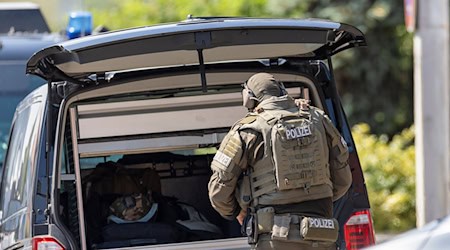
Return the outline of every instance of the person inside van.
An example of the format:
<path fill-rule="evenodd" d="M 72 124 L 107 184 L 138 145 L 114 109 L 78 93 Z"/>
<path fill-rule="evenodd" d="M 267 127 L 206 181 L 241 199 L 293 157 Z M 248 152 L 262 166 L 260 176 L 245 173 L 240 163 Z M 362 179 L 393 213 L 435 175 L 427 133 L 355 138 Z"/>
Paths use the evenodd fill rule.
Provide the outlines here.
<path fill-rule="evenodd" d="M 119 163 L 111 162 L 99 163 L 92 173 L 85 180 L 85 185 L 88 193 L 85 205 L 88 233 L 90 242 L 95 248 L 132 246 L 137 245 L 160 244 L 209 239 L 215 239 L 223 237 L 220 229 L 212 224 L 191 205 L 178 202 L 176 198 L 164 196 L 161 191 L 161 179 L 154 168 L 131 169 Z"/>

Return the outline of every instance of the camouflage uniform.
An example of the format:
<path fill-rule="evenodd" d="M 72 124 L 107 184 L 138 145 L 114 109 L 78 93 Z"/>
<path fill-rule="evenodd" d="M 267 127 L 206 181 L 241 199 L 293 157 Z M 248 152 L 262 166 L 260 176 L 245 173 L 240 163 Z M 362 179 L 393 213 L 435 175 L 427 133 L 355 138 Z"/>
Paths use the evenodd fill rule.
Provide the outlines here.
<path fill-rule="evenodd" d="M 147 194 L 138 193 L 134 193 L 136 194 L 126 195 L 118 198 L 111 204 L 110 209 L 111 213 L 119 218 L 123 219 L 127 221 L 136 221 L 140 219 L 146 215 L 150 210 L 152 203 Z"/>
<path fill-rule="evenodd" d="M 308 186 L 307 190 L 302 188 L 280 190 L 275 186 L 271 186 L 275 181 L 270 175 L 260 179 L 254 177 L 257 170 L 265 168 L 273 172 L 274 166 L 272 157 L 267 157 L 267 149 L 264 142 L 264 134 L 259 128 L 261 116 L 265 113 L 270 113 L 274 115 L 285 112 L 294 112 L 299 110 L 293 99 L 287 96 L 279 96 L 274 94 L 260 101 L 256 108 L 257 112 L 249 114 L 234 125 L 224 139 L 211 165 L 212 173 L 208 187 L 211 204 L 225 219 L 234 220 L 241 210 L 252 209 L 260 209 L 266 207 L 274 208 L 274 214 L 284 214 L 308 216 L 315 216 L 323 218 L 332 218 L 332 202 L 343 196 L 351 185 L 352 179 L 350 169 L 347 163 L 348 157 L 348 150 L 344 140 L 323 111 L 313 107 L 306 111 L 313 121 L 313 125 L 320 133 L 323 140 L 320 157 L 314 157 L 326 167 L 327 178 L 319 185 Z M 323 244 L 313 243 L 301 240 L 300 236 L 295 240 L 279 241 L 271 240 L 271 236 L 266 232 L 258 235 L 259 239 L 255 246 L 261 249 L 271 248 L 288 249 L 293 248 L 300 249 L 335 249 L 335 244 Z M 240 177 L 244 173 L 249 173 L 252 198 L 246 202 L 241 200 L 242 190 L 246 188 L 242 186 Z M 290 225 L 292 231 L 299 232 L 299 224 Z M 261 185 L 260 193 L 254 186 Z M 294 234 L 290 232 L 289 237 L 294 238 Z M 298 151 L 296 155 L 302 155 Z"/>

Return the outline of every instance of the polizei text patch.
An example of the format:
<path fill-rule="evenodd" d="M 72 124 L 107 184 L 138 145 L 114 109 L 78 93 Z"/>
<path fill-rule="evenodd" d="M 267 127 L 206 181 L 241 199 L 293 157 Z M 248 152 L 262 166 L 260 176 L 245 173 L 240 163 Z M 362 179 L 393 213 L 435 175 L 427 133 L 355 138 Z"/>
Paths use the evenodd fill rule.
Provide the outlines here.
<path fill-rule="evenodd" d="M 214 160 L 218 162 L 227 167 L 228 167 L 231 162 L 232 159 L 231 158 L 220 151 L 217 151 L 213 159 Z"/>
<path fill-rule="evenodd" d="M 289 129 L 288 127 L 286 130 L 286 137 L 288 140 L 295 139 L 311 135 L 312 134 L 311 131 L 310 125 L 305 125 L 303 126 L 291 128 Z"/>
<path fill-rule="evenodd" d="M 310 227 L 315 228 L 320 228 L 335 229 L 334 221 L 332 219 L 314 218 L 307 218 L 309 219 L 309 223 Z"/>

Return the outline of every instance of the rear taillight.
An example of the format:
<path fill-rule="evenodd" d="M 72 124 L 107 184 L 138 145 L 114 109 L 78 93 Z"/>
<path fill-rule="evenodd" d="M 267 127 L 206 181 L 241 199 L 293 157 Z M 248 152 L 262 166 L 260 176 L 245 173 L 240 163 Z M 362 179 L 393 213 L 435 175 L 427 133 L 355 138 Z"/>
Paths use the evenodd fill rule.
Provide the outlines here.
<path fill-rule="evenodd" d="M 31 249 L 36 250 L 65 250 L 65 249 L 55 238 L 48 236 L 36 236 L 38 237 L 33 237 L 32 242 L 33 248 Z"/>
<path fill-rule="evenodd" d="M 363 248 L 375 244 L 374 232 L 372 219 L 369 210 L 362 210 L 364 211 L 359 211 L 352 214 L 348 220 L 344 227 L 344 232 L 347 250 L 354 250 Z"/>

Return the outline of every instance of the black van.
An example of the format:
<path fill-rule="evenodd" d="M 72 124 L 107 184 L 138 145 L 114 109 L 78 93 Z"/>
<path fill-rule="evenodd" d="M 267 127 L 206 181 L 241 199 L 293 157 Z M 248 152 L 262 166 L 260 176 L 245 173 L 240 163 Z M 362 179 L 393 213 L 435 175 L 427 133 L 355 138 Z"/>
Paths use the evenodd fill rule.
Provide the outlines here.
<path fill-rule="evenodd" d="M 0 104 L 1 108 L 0 123 L 0 171 L 2 165 L 6 148 L 11 122 L 13 118 L 16 106 L 28 94 L 35 89 L 45 83 L 45 80 L 37 76 L 25 74 L 27 60 L 37 51 L 56 43 L 65 40 L 65 37 L 50 32 L 49 28 L 42 14 L 38 5 L 32 3 L 18 2 L 16 3 L 10 2 L 8 3 L 0 3 Z"/>
<path fill-rule="evenodd" d="M 28 61 L 27 72 L 47 80 L 48 84 L 39 88 L 25 98 L 16 109 L 2 177 L 0 210 L 0 249 L 38 249 L 48 247 L 54 249 L 102 249 L 109 248 L 156 249 L 248 249 L 247 240 L 241 235 L 239 224 L 222 219 L 211 207 L 207 193 L 207 183 L 211 174 L 209 166 L 218 146 L 232 124 L 247 113 L 242 105 L 241 84 L 256 72 L 269 72 L 282 81 L 292 97 L 310 99 L 313 105 L 326 111 L 349 145 L 353 184 L 348 193 L 334 204 L 334 214 L 341 226 L 338 244 L 341 249 L 358 249 L 375 243 L 366 187 L 351 133 L 333 78 L 331 57 L 338 52 L 354 47 L 366 45 L 364 35 L 353 26 L 322 20 L 227 18 L 191 18 L 183 22 L 123 30 L 63 42 L 39 51 Z M 172 205 L 187 215 L 175 223 L 184 228 L 183 236 L 195 231 L 197 237 L 181 237 L 159 223 L 123 224 L 117 227 L 108 213 L 109 202 L 114 201 L 116 193 L 112 189 L 129 187 L 126 176 L 136 178 L 141 185 L 145 171 L 154 173 L 162 196 L 158 215 L 166 213 Z M 170 236 L 160 234 L 167 231 Z"/>

